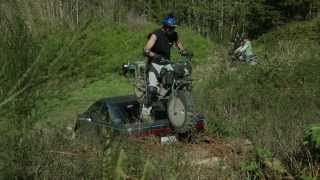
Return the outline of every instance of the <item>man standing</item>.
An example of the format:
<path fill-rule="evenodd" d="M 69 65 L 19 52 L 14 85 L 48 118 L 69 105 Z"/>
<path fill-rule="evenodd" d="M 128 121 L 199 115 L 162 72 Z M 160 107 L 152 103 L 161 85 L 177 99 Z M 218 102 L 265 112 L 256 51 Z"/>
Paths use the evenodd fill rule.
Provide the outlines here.
<path fill-rule="evenodd" d="M 174 44 L 180 51 L 183 54 L 187 53 L 179 39 L 178 33 L 175 30 L 176 26 L 176 18 L 172 15 L 168 15 L 170 16 L 165 17 L 162 23 L 162 27 L 149 34 L 147 43 L 144 49 L 144 55 L 148 57 L 149 60 L 148 65 L 149 66 L 147 74 L 148 79 L 147 80 L 147 92 L 146 101 L 143 106 L 142 113 L 143 119 L 147 120 L 147 121 L 151 119 L 150 115 L 152 108 L 152 103 L 157 99 L 158 89 L 159 84 L 158 79 L 162 68 L 166 68 L 168 70 L 173 70 L 170 64 L 171 48 Z"/>

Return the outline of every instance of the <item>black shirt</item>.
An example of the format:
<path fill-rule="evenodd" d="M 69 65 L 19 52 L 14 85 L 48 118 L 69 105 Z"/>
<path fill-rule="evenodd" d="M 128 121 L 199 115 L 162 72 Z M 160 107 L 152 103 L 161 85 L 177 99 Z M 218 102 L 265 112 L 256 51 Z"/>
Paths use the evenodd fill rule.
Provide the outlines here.
<path fill-rule="evenodd" d="M 167 59 L 170 59 L 170 51 L 173 44 L 173 43 L 177 42 L 178 38 L 178 33 L 175 31 L 168 33 L 165 32 L 161 29 L 159 29 L 153 32 L 154 33 L 149 34 L 148 38 L 150 38 L 152 34 L 156 35 L 157 39 L 155 44 L 154 45 L 151 49 L 151 51 L 162 56 L 163 57 Z"/>

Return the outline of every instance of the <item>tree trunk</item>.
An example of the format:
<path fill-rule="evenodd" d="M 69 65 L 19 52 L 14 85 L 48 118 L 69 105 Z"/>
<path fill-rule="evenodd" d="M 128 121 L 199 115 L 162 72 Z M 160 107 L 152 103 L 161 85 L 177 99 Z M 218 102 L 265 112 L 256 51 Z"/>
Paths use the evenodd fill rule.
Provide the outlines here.
<path fill-rule="evenodd" d="M 221 0 L 221 19 L 220 34 L 220 40 L 223 41 L 223 37 L 224 25 L 224 0 Z"/>
<path fill-rule="evenodd" d="M 76 0 L 76 24 L 79 25 L 79 0 Z"/>

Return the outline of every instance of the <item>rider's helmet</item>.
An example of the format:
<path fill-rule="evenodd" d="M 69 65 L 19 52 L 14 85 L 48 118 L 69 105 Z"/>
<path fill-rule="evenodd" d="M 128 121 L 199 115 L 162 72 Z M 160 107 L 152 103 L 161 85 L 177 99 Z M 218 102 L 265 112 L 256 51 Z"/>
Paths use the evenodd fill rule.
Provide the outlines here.
<path fill-rule="evenodd" d="M 166 17 L 165 17 L 162 22 L 163 25 L 169 27 L 176 27 L 177 26 L 176 21 L 176 20 L 175 16 L 171 15 L 170 15 Z"/>

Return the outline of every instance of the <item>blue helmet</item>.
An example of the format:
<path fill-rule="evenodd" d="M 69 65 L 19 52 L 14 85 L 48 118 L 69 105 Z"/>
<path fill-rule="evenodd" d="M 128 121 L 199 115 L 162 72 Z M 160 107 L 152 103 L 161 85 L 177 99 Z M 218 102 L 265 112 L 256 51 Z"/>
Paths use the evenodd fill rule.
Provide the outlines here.
<path fill-rule="evenodd" d="M 162 23 L 163 23 L 164 26 L 175 27 L 177 26 L 176 22 L 176 18 L 175 17 L 170 15 L 170 16 L 165 17 Z"/>

